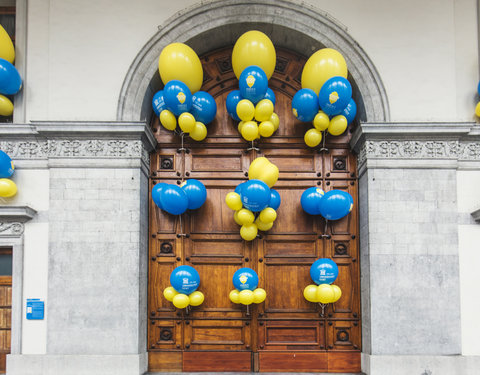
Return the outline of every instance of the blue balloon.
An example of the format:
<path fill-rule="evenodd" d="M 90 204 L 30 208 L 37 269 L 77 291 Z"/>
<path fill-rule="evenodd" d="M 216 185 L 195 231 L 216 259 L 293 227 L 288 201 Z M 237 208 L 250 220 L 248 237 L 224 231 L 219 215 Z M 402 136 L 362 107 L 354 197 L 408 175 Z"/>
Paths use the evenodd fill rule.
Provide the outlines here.
<path fill-rule="evenodd" d="M 202 91 L 197 91 L 192 98 L 192 106 L 190 112 L 195 118 L 197 121 L 201 122 L 206 125 L 213 121 L 216 115 L 217 110 L 217 106 L 215 100 L 212 95 L 206 92 Z"/>
<path fill-rule="evenodd" d="M 188 206 L 188 199 L 187 195 L 183 189 L 176 185 L 168 184 L 162 188 L 160 195 L 160 200 L 162 209 L 173 215 L 179 215 L 183 213 L 187 210 Z"/>
<path fill-rule="evenodd" d="M 152 106 L 154 111 L 157 116 L 159 116 L 162 111 L 166 109 L 167 109 L 164 98 L 163 94 L 163 90 L 159 90 L 153 97 L 152 102 Z"/>
<path fill-rule="evenodd" d="M 259 101 L 264 98 L 268 88 L 268 79 L 264 71 L 258 66 L 253 65 L 244 69 L 240 75 L 239 80 L 239 86 L 241 95 L 243 99 L 247 99 L 255 104 Z"/>
<path fill-rule="evenodd" d="M 4 152 L 0 150 L 0 178 L 7 178 L 11 177 L 14 172 L 14 165 L 11 158 L 10 159 L 9 155 Z"/>
<path fill-rule="evenodd" d="M 319 110 L 318 98 L 316 94 L 312 89 L 305 88 L 298 91 L 294 96 L 292 100 L 292 111 L 295 117 L 299 120 L 303 122 L 308 122 L 312 121 Z"/>
<path fill-rule="evenodd" d="M 260 180 L 252 179 L 242 184 L 241 193 L 241 200 L 244 207 L 249 210 L 253 212 L 258 212 L 262 210 L 267 207 L 270 201 L 271 195 L 270 189 L 267 184 Z"/>
<path fill-rule="evenodd" d="M 162 183 L 157 183 L 152 189 L 151 196 L 152 194 L 152 199 L 157 206 L 161 209 L 163 209 L 161 202 L 161 194 L 162 190 L 165 186 L 169 186 L 168 185 L 167 183 L 160 182 Z"/>
<path fill-rule="evenodd" d="M 319 210 L 321 215 L 328 220 L 337 220 L 342 218 L 348 214 L 352 210 L 353 206 L 353 199 L 351 195 L 347 192 L 340 190 L 331 190 L 325 194 L 319 203 Z"/>
<path fill-rule="evenodd" d="M 275 95 L 272 89 L 268 88 L 267 87 L 267 91 L 263 99 L 267 99 L 271 101 L 275 107 L 276 99 Z"/>
<path fill-rule="evenodd" d="M 187 295 L 192 293 L 199 287 L 200 283 L 200 277 L 198 271 L 194 268 L 190 266 L 186 265 L 182 265 L 175 268 L 172 272 L 170 276 L 170 283 L 173 288 L 179 293 L 187 294 Z"/>
<path fill-rule="evenodd" d="M 319 204 L 323 197 L 325 193 L 321 188 L 315 187 L 310 187 L 303 192 L 301 198 L 301 205 L 304 211 L 311 215 L 320 215 Z"/>
<path fill-rule="evenodd" d="M 250 290 L 252 291 L 257 288 L 259 280 L 257 273 L 253 269 L 247 268 L 241 268 L 235 272 L 232 279 L 235 288 L 240 291 L 245 290 Z"/>
<path fill-rule="evenodd" d="M 352 95 L 352 87 L 347 79 L 339 76 L 331 78 L 324 83 L 320 90 L 318 98 L 320 107 L 327 115 L 332 116 L 340 114 L 350 102 Z"/>
<path fill-rule="evenodd" d="M 355 117 L 356 116 L 357 108 L 355 101 L 352 99 L 351 99 L 347 106 L 344 109 L 341 113 L 341 115 L 345 116 L 348 124 L 351 124 Z"/>
<path fill-rule="evenodd" d="M 270 199 L 269 205 L 267 206 L 272 208 L 275 210 L 277 210 L 281 203 L 281 198 L 279 193 L 274 189 L 270 189 L 271 196 Z"/>
<path fill-rule="evenodd" d="M 334 282 L 338 276 L 338 267 L 336 263 L 332 260 L 327 258 L 320 258 L 313 263 L 310 269 L 310 275 L 312 279 L 317 285 L 324 284 L 330 284 Z"/>
<path fill-rule="evenodd" d="M 226 99 L 226 106 L 228 114 L 236 121 L 241 121 L 239 117 L 237 116 L 236 112 L 236 108 L 239 101 L 242 100 L 241 93 L 240 95 L 240 90 L 232 90 L 228 95 Z"/>
<path fill-rule="evenodd" d="M 477 92 L 480 96 L 480 80 L 477 87 Z"/>
<path fill-rule="evenodd" d="M 17 93 L 21 89 L 22 85 L 22 80 L 16 68 L 11 63 L 4 59 L 0 58 L 0 94 L 9 95 L 13 95 Z"/>
<path fill-rule="evenodd" d="M 181 114 L 190 110 L 192 105 L 192 95 L 187 85 L 182 82 L 178 80 L 170 80 L 164 87 L 163 94 L 166 106 L 175 116 L 179 116 Z"/>
<path fill-rule="evenodd" d="M 185 192 L 187 196 L 188 200 L 188 209 L 197 209 L 203 205 L 206 200 L 207 196 L 207 191 L 203 183 L 195 179 L 188 179 L 181 187 Z"/>
<path fill-rule="evenodd" d="M 238 185 L 237 186 L 234 191 L 236 193 L 240 195 L 242 194 L 242 190 L 243 186 L 245 183 L 246 182 L 243 182 Z"/>

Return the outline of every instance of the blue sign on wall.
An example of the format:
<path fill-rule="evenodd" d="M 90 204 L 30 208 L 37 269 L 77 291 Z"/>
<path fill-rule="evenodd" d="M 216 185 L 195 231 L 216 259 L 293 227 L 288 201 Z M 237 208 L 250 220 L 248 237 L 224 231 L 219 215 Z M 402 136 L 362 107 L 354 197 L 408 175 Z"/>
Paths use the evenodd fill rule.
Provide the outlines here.
<path fill-rule="evenodd" d="M 39 299 L 27 299 L 26 312 L 26 318 L 29 320 L 43 320 L 44 318 L 44 301 Z"/>

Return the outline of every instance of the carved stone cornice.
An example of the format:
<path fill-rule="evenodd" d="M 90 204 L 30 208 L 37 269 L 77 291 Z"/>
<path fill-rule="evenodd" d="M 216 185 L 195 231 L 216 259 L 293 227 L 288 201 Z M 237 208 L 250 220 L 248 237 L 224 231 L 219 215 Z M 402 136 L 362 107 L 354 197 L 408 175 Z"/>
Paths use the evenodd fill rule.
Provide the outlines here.
<path fill-rule="evenodd" d="M 24 231 L 24 222 L 31 220 L 35 216 L 37 211 L 28 206 L 0 206 L 0 237 L 18 237 L 22 235 Z"/>

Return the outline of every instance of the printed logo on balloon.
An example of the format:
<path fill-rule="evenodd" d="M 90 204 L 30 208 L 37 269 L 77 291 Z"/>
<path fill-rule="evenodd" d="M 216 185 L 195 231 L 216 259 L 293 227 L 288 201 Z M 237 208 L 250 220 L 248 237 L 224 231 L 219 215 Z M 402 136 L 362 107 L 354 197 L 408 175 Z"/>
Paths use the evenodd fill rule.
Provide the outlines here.
<path fill-rule="evenodd" d="M 236 304 L 242 304 L 247 306 L 247 314 L 249 313 L 248 306 L 253 303 L 258 304 L 262 303 L 266 298 L 266 292 L 263 288 L 258 288 L 259 279 L 257 273 L 253 269 L 247 268 L 241 268 L 235 272 L 232 278 L 232 281 L 235 288 L 229 294 L 230 301 Z"/>
<path fill-rule="evenodd" d="M 164 289 L 163 294 L 166 300 L 172 302 L 175 307 L 181 309 L 187 309 L 191 306 L 200 306 L 204 301 L 204 294 L 197 290 L 200 284 L 200 277 L 198 271 L 192 267 L 187 265 L 183 265 L 176 268 L 171 272 L 170 281 L 171 286 Z"/>

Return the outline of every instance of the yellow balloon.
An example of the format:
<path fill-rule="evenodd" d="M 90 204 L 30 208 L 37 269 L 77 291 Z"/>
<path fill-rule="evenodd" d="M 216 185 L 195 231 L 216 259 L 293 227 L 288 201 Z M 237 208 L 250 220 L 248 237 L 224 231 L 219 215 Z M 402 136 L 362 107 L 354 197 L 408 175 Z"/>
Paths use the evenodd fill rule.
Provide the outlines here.
<path fill-rule="evenodd" d="M 162 125 L 162 126 L 168 130 L 175 130 L 177 123 L 175 115 L 170 111 L 168 110 L 163 110 L 160 114 L 159 118 Z"/>
<path fill-rule="evenodd" d="M 255 239 L 257 235 L 258 231 L 258 228 L 256 224 L 252 223 L 253 224 L 246 224 L 242 226 L 240 230 L 240 234 L 243 239 L 247 241 L 251 241 Z"/>
<path fill-rule="evenodd" d="M 240 121 L 238 124 L 237 128 L 239 132 L 240 134 L 241 132 L 241 131 L 243 127 L 243 126 L 245 123 L 245 121 Z"/>
<path fill-rule="evenodd" d="M 266 157 L 258 157 L 252 161 L 249 167 L 248 173 L 249 179 L 259 179 L 260 176 L 262 171 L 265 166 L 271 163 Z"/>
<path fill-rule="evenodd" d="M 196 141 L 201 141 L 206 138 L 207 134 L 207 130 L 206 126 L 202 123 L 200 122 L 196 122 L 195 124 L 195 128 L 189 134 L 190 137 Z"/>
<path fill-rule="evenodd" d="M 238 103 L 236 107 L 236 111 L 239 118 L 243 121 L 251 121 L 254 117 L 255 112 L 255 108 L 253 104 L 250 100 L 246 99 L 241 99 Z"/>
<path fill-rule="evenodd" d="M 347 78 L 348 73 L 346 61 L 339 51 L 329 48 L 325 48 L 316 52 L 309 58 L 305 64 L 302 72 L 301 81 L 302 88 L 310 88 L 318 94 L 324 83 L 329 79 L 335 76 L 339 76 Z"/>
<path fill-rule="evenodd" d="M 203 80 L 203 69 L 199 57 L 192 48 L 182 43 L 172 43 L 165 47 L 160 54 L 158 64 L 160 76 L 164 84 L 165 84 L 172 80 L 179 80 L 186 84 L 190 90 L 192 94 L 200 90 Z"/>
<path fill-rule="evenodd" d="M 478 117 L 480 117 L 480 102 L 478 102 L 475 108 L 475 115 Z"/>
<path fill-rule="evenodd" d="M 243 205 L 239 194 L 234 192 L 229 192 L 226 196 L 225 201 L 228 207 L 233 210 L 237 211 L 242 209 Z"/>
<path fill-rule="evenodd" d="M 17 188 L 16 184 L 12 180 L 5 178 L 1 178 L 0 181 L 0 197 L 9 198 L 14 196 L 17 192 Z"/>
<path fill-rule="evenodd" d="M 240 211 L 235 211 L 234 215 L 234 219 L 237 224 L 241 226 L 242 225 L 243 225 L 238 218 L 238 212 Z"/>
<path fill-rule="evenodd" d="M 232 53 L 232 64 L 234 72 L 238 80 L 243 70 L 249 66 L 254 65 L 259 66 L 265 73 L 268 79 L 271 77 L 274 71 L 276 63 L 276 53 L 273 44 L 267 35 L 259 31 L 252 30 L 245 33 L 239 37 L 234 46 Z"/>
<path fill-rule="evenodd" d="M 186 307 L 189 305 L 190 301 L 189 297 L 185 294 L 178 294 L 174 296 L 172 300 L 174 306 L 181 309 Z"/>
<path fill-rule="evenodd" d="M 265 223 L 263 222 L 258 218 L 255 220 L 255 224 L 256 224 L 258 229 L 265 232 L 266 231 L 270 230 L 273 226 L 274 223 L 272 222 Z"/>
<path fill-rule="evenodd" d="M 346 128 L 347 128 L 348 124 L 346 117 L 342 115 L 337 115 L 330 120 L 330 124 L 328 128 L 328 132 L 333 135 L 336 136 L 340 135 L 345 132 Z"/>
<path fill-rule="evenodd" d="M 190 133 L 191 132 L 195 129 L 196 121 L 193 115 L 187 112 L 183 112 L 178 118 L 178 124 L 182 131 L 186 133 Z"/>
<path fill-rule="evenodd" d="M 172 302 L 173 298 L 179 293 L 171 286 L 168 287 L 163 290 L 163 294 L 166 300 Z"/>
<path fill-rule="evenodd" d="M 320 284 L 319 286 L 318 284 L 316 296 L 318 301 L 319 302 L 323 304 L 331 303 L 333 301 L 334 297 L 334 292 L 332 288 L 329 284 Z"/>
<path fill-rule="evenodd" d="M 268 121 L 273 113 L 274 109 L 274 106 L 272 101 L 268 99 L 262 99 L 256 104 L 255 108 L 255 112 L 254 116 L 256 121 L 262 122 L 264 121 Z"/>
<path fill-rule="evenodd" d="M 273 222 L 275 221 L 277 217 L 277 213 L 276 212 L 273 208 L 269 207 L 267 207 L 260 212 L 259 217 L 260 221 L 261 221 L 264 223 L 268 223 Z"/>
<path fill-rule="evenodd" d="M 274 126 L 274 131 L 278 130 L 279 126 L 279 118 L 277 114 L 273 112 L 269 120 Z"/>
<path fill-rule="evenodd" d="M 0 24 L 0 58 L 2 58 L 13 64 L 13 63 L 15 59 L 15 49 L 13 45 L 12 41 L 10 37 L 4 28 Z"/>
<path fill-rule="evenodd" d="M 340 287 L 339 287 L 336 285 L 329 285 L 331 286 L 334 293 L 334 297 L 332 301 L 333 302 L 337 302 L 340 298 L 342 294 Z"/>
<path fill-rule="evenodd" d="M 13 112 L 14 106 L 13 108 L 13 103 L 6 97 L 2 95 L 0 95 L 0 115 L 3 116 L 10 116 Z M 0 26 L 1 28 L 1 24 Z"/>
<path fill-rule="evenodd" d="M 262 137 L 269 137 L 274 133 L 275 129 L 274 125 L 269 121 L 262 121 L 258 127 L 259 133 Z"/>
<path fill-rule="evenodd" d="M 249 173 L 249 179 L 258 179 L 264 182 L 271 188 L 277 182 L 279 175 L 279 171 L 277 166 L 269 161 L 266 157 L 259 157 L 254 160 L 251 164 L 249 168 L 248 175 Z"/>
<path fill-rule="evenodd" d="M 264 289 L 260 288 L 256 288 L 253 292 L 253 302 L 257 304 L 262 303 L 266 298 L 266 292 Z"/>
<path fill-rule="evenodd" d="M 241 290 L 239 294 L 239 302 L 244 305 L 249 305 L 253 303 L 254 299 L 254 295 L 252 291 L 250 290 Z"/>
<path fill-rule="evenodd" d="M 253 121 L 248 121 L 243 125 L 242 129 L 241 134 L 244 139 L 248 141 L 252 141 L 256 139 L 258 137 L 259 133 L 258 125 Z"/>
<path fill-rule="evenodd" d="M 313 124 L 316 129 L 320 131 L 323 131 L 327 129 L 330 123 L 330 120 L 328 115 L 322 111 L 319 111 L 315 117 L 313 121 Z"/>
<path fill-rule="evenodd" d="M 311 284 L 313 285 L 308 285 L 308 286 L 304 288 L 303 294 L 305 299 L 310 302 L 318 302 L 317 297 L 317 285 Z"/>
<path fill-rule="evenodd" d="M 322 133 L 318 130 L 314 128 L 310 129 L 305 133 L 304 140 L 307 146 L 311 147 L 315 147 L 319 145 L 322 139 Z"/>
<path fill-rule="evenodd" d="M 204 295 L 202 292 L 198 291 L 195 291 L 189 295 L 189 304 L 192 306 L 198 306 L 202 304 L 204 300 Z"/>
<path fill-rule="evenodd" d="M 244 208 L 237 211 L 237 218 L 241 225 L 246 225 L 251 224 L 254 222 L 255 218 L 253 212 L 252 212 L 249 210 Z"/>
<path fill-rule="evenodd" d="M 235 289 L 229 293 L 229 298 L 231 301 L 232 302 L 237 304 L 240 303 L 239 298 L 239 291 Z"/>

